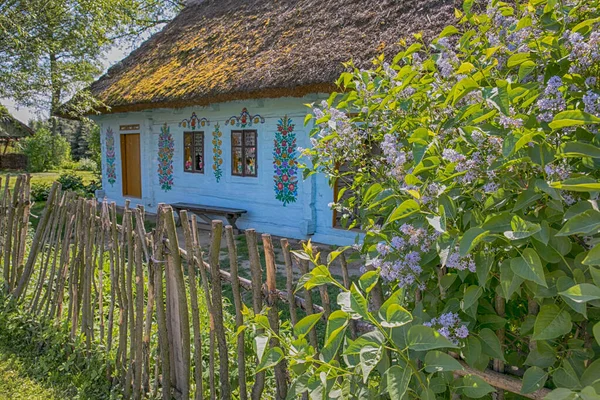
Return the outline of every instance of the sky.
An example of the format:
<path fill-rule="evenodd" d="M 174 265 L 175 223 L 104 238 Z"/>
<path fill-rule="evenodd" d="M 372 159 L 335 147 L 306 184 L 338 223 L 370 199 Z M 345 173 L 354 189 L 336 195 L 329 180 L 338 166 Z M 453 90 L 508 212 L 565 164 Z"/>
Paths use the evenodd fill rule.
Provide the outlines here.
<path fill-rule="evenodd" d="M 29 120 L 38 117 L 42 117 L 46 118 L 49 116 L 45 112 L 40 114 L 39 111 L 32 108 L 22 107 L 17 107 L 12 99 L 0 99 L 0 104 L 6 106 L 10 113 L 15 117 L 24 123 L 28 123 Z M 127 56 L 133 49 L 127 45 L 122 47 L 115 47 L 109 51 L 106 57 L 103 61 L 104 69 L 102 74 L 111 66 L 115 64 Z M 143 41 L 138 41 L 140 45 Z"/>

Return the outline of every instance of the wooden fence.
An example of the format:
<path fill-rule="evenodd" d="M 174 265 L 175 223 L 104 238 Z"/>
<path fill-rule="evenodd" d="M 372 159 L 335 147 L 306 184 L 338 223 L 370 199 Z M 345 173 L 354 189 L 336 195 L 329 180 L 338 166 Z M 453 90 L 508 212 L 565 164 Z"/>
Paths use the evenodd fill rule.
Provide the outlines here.
<path fill-rule="evenodd" d="M 268 305 L 268 321 L 272 331 L 279 331 L 278 304 L 286 303 L 292 324 L 297 323 L 299 308 L 307 314 L 322 312 L 325 322 L 331 311 L 327 290 L 318 291 L 323 307 L 313 304 L 313 298 L 308 291 L 295 296 L 294 269 L 306 274 L 310 267 L 308 261 L 295 257 L 288 241 L 281 238 L 280 244 L 285 266 L 286 288 L 280 291 L 276 286 L 277 267 L 273 240 L 269 234 L 261 234 L 264 260 L 259 250 L 258 235 L 251 229 L 245 232 L 252 280 L 239 277 L 238 250 L 232 227 L 213 220 L 210 248 L 205 252 L 200 243 L 196 217 L 181 211 L 182 235 L 177 233 L 173 211 L 168 205 L 159 205 L 156 229 L 146 232 L 144 207 L 131 208 L 127 203 L 119 225 L 116 204 L 83 199 L 70 192 L 62 192 L 59 184 L 54 184 L 32 239 L 28 240 L 30 211 L 29 176 L 17 176 L 12 191 L 7 177 L 0 205 L 0 252 L 4 290 L 32 314 L 50 321 L 68 324 L 72 338 L 79 337 L 85 340 L 87 349 L 100 345 L 109 353 L 108 378 L 121 388 L 125 398 L 140 399 L 161 391 L 163 398 L 201 399 L 206 392 L 210 398 L 232 399 L 232 392 L 229 365 L 236 364 L 239 386 L 234 389 L 241 399 L 262 399 L 266 389 L 277 399 L 285 399 L 290 382 L 285 360 L 277 364 L 268 375 L 274 387 L 265 388 L 266 372 L 259 372 L 249 380 L 246 374 L 246 362 L 258 362 L 253 354 L 247 354 L 243 334 L 234 334 L 238 360 L 229 360 L 227 336 L 232 334 L 225 326 L 222 293 L 223 283 L 231 286 L 235 311 L 235 327 L 240 333 L 249 317 L 244 311 L 242 291 L 251 291 L 253 312 L 259 313 Z M 475 374 L 497 388 L 517 393 L 521 390 L 521 380 L 490 369 L 479 371 L 460 361 L 464 368 L 459 375 Z M 209 354 L 202 354 L 201 306 L 206 306 L 209 317 Z M 229 264 L 228 271 L 221 269 L 219 257 L 223 238 L 226 242 Z M 371 329 L 370 325 L 355 320 L 350 335 L 355 336 Z M 350 286 L 350 278 L 343 254 L 339 259 L 345 287 Z M 525 396 L 540 400 L 549 392 L 544 389 Z M 314 329 L 309 336 L 310 343 L 318 349 L 317 336 Z M 207 374 L 202 368 L 205 358 L 209 358 Z M 269 346 L 278 346 L 277 338 L 271 338 Z M 185 250 L 179 246 L 180 235 L 184 238 Z M 266 269 L 266 282 L 263 283 L 263 265 Z"/>

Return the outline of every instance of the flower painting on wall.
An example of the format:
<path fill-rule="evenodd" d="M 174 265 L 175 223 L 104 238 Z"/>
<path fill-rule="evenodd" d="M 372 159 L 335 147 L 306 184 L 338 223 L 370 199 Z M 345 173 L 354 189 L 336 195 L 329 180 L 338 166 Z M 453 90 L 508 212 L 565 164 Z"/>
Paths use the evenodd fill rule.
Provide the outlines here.
<path fill-rule="evenodd" d="M 262 124 L 265 122 L 265 118 L 258 114 L 252 115 L 248 112 L 247 108 L 244 107 L 241 112 L 240 116 L 233 116 L 228 119 L 225 123 L 227 125 L 236 126 L 241 128 L 250 127 L 257 124 Z"/>
<path fill-rule="evenodd" d="M 158 142 L 158 169 L 159 181 L 161 189 L 165 191 L 171 190 L 174 182 L 173 175 L 173 166 L 174 144 L 173 137 L 170 132 L 170 128 L 165 124 L 161 129 Z"/>
<path fill-rule="evenodd" d="M 277 200 L 281 201 L 284 205 L 295 202 L 297 198 L 297 188 L 298 184 L 297 175 L 296 135 L 293 131 L 295 126 L 289 118 L 286 116 L 278 121 L 277 130 L 275 134 L 273 155 L 274 159 L 274 188 Z"/>
<path fill-rule="evenodd" d="M 107 128 L 105 136 L 106 156 L 106 174 L 108 182 L 112 187 L 116 181 L 116 168 L 115 163 L 116 159 L 115 146 L 115 139 L 113 130 L 111 128 Z"/>
<path fill-rule="evenodd" d="M 213 171 L 215 177 L 218 183 L 222 177 L 223 171 L 221 166 L 223 162 L 221 145 L 222 147 L 222 132 L 220 131 L 220 127 L 218 123 L 217 123 L 213 132 L 213 138 L 212 142 L 213 146 Z"/>

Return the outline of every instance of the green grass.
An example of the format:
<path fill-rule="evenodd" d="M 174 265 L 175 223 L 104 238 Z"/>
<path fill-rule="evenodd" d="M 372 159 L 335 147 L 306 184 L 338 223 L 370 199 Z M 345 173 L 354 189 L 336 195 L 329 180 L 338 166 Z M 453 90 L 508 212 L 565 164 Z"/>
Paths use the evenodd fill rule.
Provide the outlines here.
<path fill-rule="evenodd" d="M 4 348 L 0 347 L 0 399 L 5 400 L 60 400 L 70 398 L 56 393 L 54 389 L 46 387 L 34 379 L 29 377 L 23 364 L 15 355 L 8 352 Z"/>
<path fill-rule="evenodd" d="M 58 179 L 61 173 L 68 172 L 65 170 L 55 170 L 57 171 L 40 172 L 34 173 L 30 173 L 31 177 L 31 184 L 51 184 Z M 2 187 L 4 187 L 6 176 L 10 175 L 11 179 L 10 188 L 14 188 L 15 177 L 20 174 L 27 173 L 22 171 L 0 171 L 0 176 L 2 179 Z M 84 183 L 88 183 L 95 179 L 94 173 L 89 171 L 72 171 L 83 177 Z"/>

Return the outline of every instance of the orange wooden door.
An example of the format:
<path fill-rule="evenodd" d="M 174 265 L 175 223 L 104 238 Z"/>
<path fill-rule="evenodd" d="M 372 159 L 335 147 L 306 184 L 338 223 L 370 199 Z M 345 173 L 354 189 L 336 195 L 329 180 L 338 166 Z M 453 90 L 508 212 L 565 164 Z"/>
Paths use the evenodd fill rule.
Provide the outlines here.
<path fill-rule="evenodd" d="M 122 174 L 123 180 L 123 195 L 125 196 L 141 198 L 141 165 L 140 142 L 140 134 L 123 134 L 121 137 Z"/>

